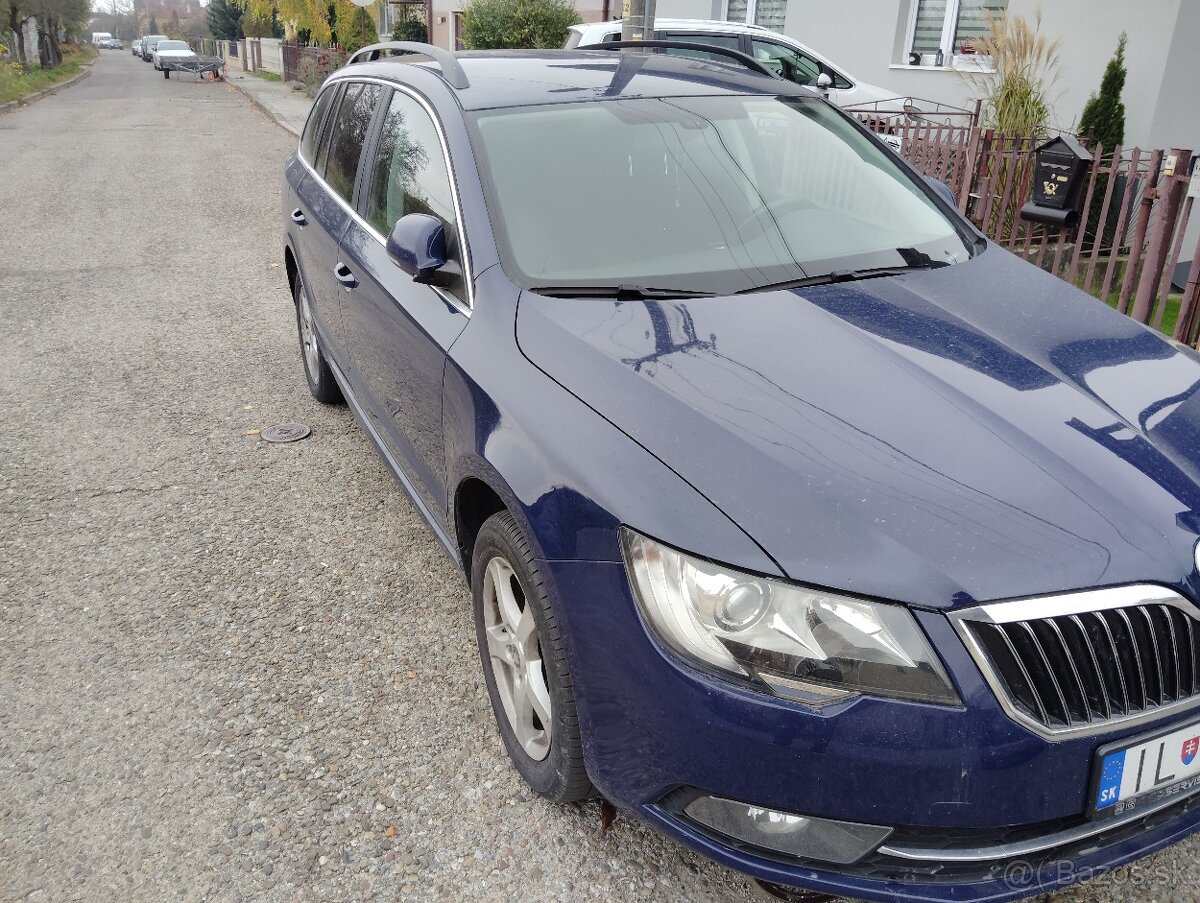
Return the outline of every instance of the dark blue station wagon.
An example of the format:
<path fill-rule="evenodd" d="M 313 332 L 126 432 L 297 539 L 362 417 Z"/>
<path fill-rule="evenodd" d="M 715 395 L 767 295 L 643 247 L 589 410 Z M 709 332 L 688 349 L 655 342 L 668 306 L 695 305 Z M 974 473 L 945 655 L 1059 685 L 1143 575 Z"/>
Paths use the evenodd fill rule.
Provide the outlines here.
<path fill-rule="evenodd" d="M 561 802 L 599 794 L 693 849 L 769 884 L 882 900 L 1004 900 L 1055 887 L 1148 854 L 1200 828 L 1200 571 L 1200 362 L 1195 355 L 986 241 L 927 180 L 813 91 L 773 77 L 733 51 L 613 50 L 452 54 L 418 45 L 380 45 L 361 53 L 325 83 L 285 174 L 285 252 L 307 380 L 319 402 L 345 401 L 471 586 L 483 670 L 501 735 L 516 768 L 537 793 Z"/>

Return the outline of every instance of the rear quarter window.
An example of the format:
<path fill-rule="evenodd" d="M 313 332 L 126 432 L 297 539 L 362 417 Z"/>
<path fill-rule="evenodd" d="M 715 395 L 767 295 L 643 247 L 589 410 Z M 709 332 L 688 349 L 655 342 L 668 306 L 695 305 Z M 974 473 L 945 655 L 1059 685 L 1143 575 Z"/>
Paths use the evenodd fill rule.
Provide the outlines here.
<path fill-rule="evenodd" d="M 330 86 L 321 93 L 311 111 L 305 126 L 300 145 L 300 157 L 312 166 L 316 158 L 317 148 L 324 120 L 338 86 Z"/>

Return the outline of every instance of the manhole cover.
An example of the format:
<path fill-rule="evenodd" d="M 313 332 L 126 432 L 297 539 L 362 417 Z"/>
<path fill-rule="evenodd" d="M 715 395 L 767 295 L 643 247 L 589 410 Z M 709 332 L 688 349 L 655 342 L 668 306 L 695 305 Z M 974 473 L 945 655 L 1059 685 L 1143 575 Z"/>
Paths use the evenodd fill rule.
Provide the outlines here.
<path fill-rule="evenodd" d="M 265 428 L 261 431 L 260 438 L 264 441 L 275 443 L 284 443 L 297 441 L 308 437 L 312 431 L 307 425 L 296 422 L 289 422 Z"/>

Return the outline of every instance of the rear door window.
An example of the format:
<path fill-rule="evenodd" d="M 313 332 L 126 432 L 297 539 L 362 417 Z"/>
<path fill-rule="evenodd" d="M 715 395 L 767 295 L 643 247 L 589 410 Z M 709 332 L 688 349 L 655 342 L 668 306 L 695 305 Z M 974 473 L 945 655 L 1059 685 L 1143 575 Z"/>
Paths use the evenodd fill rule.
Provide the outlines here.
<path fill-rule="evenodd" d="M 328 157 L 324 178 L 328 185 L 348 203 L 352 203 L 355 181 L 362 149 L 381 90 L 378 85 L 352 83 L 347 87 L 330 131 Z"/>
<path fill-rule="evenodd" d="M 300 147 L 300 155 L 303 160 L 311 165 L 315 162 L 318 144 L 322 129 L 323 122 L 337 90 L 335 85 L 323 91 L 318 98 L 305 125 Z"/>

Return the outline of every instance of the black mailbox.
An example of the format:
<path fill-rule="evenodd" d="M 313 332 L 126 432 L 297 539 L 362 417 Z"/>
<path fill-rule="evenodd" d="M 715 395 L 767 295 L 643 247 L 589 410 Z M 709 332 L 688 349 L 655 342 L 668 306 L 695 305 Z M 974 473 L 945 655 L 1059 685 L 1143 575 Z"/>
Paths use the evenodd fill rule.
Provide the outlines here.
<path fill-rule="evenodd" d="M 1093 155 L 1069 134 L 1048 141 L 1036 150 L 1031 198 L 1020 211 L 1022 219 L 1059 226 L 1071 226 L 1078 215 L 1079 201 L 1093 161 Z"/>

